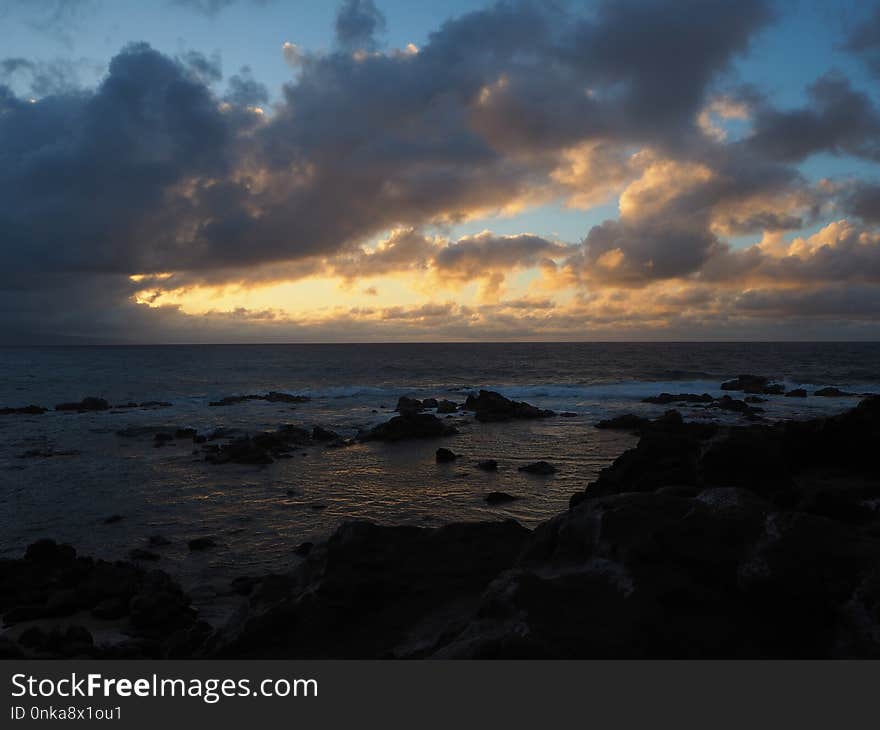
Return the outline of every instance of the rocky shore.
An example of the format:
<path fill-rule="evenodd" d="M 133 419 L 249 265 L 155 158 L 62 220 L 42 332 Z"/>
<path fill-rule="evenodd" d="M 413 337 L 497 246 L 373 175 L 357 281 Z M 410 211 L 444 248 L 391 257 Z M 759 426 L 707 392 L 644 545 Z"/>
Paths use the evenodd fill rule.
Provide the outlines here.
<path fill-rule="evenodd" d="M 880 397 L 873 396 L 841 415 L 808 421 L 728 425 L 688 422 L 674 409 L 655 419 L 629 416 L 599 425 L 636 431 L 640 441 L 570 500 L 569 509 L 530 532 L 515 522 L 454 524 L 439 528 L 393 527 L 361 522 L 345 523 L 326 540 L 302 549 L 303 560 L 291 573 L 250 578 L 229 589 L 241 598 L 237 612 L 224 626 L 214 629 L 198 621 L 184 592 L 168 575 L 127 562 L 107 563 L 77 556 L 72 548 L 45 541 L 33 545 L 22 559 L 0 561 L 0 612 L 8 629 L 0 647 L 3 656 L 389 658 L 880 657 L 880 483 L 873 449 L 880 438 Z M 389 439 L 442 437 L 446 424 L 419 405 L 404 403 L 384 434 Z M 487 420 L 549 417 L 526 404 L 507 405 L 481 394 L 468 406 Z M 740 378 L 725 389 L 780 396 L 772 382 Z M 681 394 L 666 402 L 713 405 L 700 394 Z M 113 644 L 99 641 L 96 627 L 123 637 Z M 284 445 L 316 434 L 285 434 Z"/>

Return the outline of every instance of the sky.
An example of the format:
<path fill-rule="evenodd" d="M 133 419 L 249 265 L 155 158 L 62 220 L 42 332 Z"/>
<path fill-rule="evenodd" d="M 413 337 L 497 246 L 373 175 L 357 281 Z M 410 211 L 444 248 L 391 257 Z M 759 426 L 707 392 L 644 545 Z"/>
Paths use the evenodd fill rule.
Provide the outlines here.
<path fill-rule="evenodd" d="M 341 0 L 0 0 L 0 344 L 247 342 L 624 340 L 880 340 L 880 2 L 837 0 L 603 0 L 592 2 Z"/>

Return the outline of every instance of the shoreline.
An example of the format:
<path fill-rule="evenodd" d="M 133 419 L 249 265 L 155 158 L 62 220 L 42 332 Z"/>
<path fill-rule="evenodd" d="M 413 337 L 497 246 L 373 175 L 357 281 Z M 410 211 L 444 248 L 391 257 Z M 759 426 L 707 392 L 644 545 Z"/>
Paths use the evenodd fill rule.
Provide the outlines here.
<path fill-rule="evenodd" d="M 810 420 L 730 426 L 685 422 L 676 412 L 633 426 L 641 434 L 637 446 L 621 454 L 594 482 L 572 497 L 569 509 L 530 531 L 514 522 L 456 523 L 437 528 L 383 526 L 350 521 L 308 550 L 303 562 L 289 573 L 240 581 L 234 590 L 241 600 L 228 624 L 214 630 L 193 615 L 188 598 L 169 576 L 122 561 L 114 564 L 74 557 L 69 548 L 43 543 L 25 558 L 0 562 L 0 576 L 10 597 L 0 608 L 4 616 L 23 607 L 22 594 L 43 595 L 55 616 L 16 621 L 2 653 L 35 656 L 99 656 L 303 658 L 397 658 L 857 657 L 880 656 L 880 482 L 873 474 L 871 445 L 880 435 L 880 398 L 873 395 L 842 415 Z M 97 646 L 81 630 L 45 631 L 40 625 L 76 625 L 111 585 L 102 574 L 116 572 L 126 587 L 127 608 L 119 601 L 99 629 L 131 632 L 129 637 L 110 649 Z M 62 590 L 52 583 L 76 565 L 81 578 Z"/>

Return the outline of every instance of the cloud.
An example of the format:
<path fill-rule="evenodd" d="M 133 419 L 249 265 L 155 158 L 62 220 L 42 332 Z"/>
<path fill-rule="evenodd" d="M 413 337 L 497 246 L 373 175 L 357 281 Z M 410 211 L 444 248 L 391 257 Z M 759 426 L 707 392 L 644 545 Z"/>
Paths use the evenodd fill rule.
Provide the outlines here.
<path fill-rule="evenodd" d="M 384 16 L 372 0 L 344 0 L 337 14 L 335 24 L 336 40 L 342 49 L 353 50 L 374 50 L 377 46 L 376 34 L 385 30 L 386 21 Z"/>
<path fill-rule="evenodd" d="M 851 31 L 844 45 L 845 49 L 850 51 L 862 58 L 867 67 L 874 76 L 880 78 L 880 5 L 876 5 L 871 14 Z"/>
<path fill-rule="evenodd" d="M 362 279 L 409 276 L 422 296 L 476 282 L 480 293 L 471 304 L 428 301 L 415 307 L 388 307 L 378 293 L 352 320 L 385 335 L 385 321 L 434 322 L 458 316 L 475 333 L 575 332 L 577 319 L 604 332 L 615 322 L 668 328 L 717 324 L 747 286 L 770 288 L 771 279 L 816 290 L 826 282 L 873 282 L 876 242 L 865 229 L 793 248 L 786 235 L 818 221 L 836 206 L 872 224 L 875 192 L 867 183 L 843 186 L 809 181 L 796 164 L 819 151 L 878 160 L 880 117 L 871 99 L 838 74 L 819 78 L 800 109 L 781 110 L 752 88 L 725 88 L 725 73 L 773 18 L 769 1 L 610 0 L 583 14 L 561 4 L 504 2 L 448 20 L 416 50 L 381 51 L 384 17 L 370 0 L 346 0 L 337 15 L 335 47 L 318 53 L 286 43 L 281 52 L 296 72 L 270 107 L 268 89 L 245 67 L 224 82 L 218 58 L 191 52 L 173 58 L 141 43 L 123 47 L 96 88 L 80 88 L 75 78 L 25 59 L 9 59 L 0 92 L 0 300 L 37 331 L 131 333 L 183 336 L 196 325 L 181 309 L 160 306 L 164 293 L 234 285 L 243 289 L 311 277 L 333 278 L 363 294 Z M 619 215 L 593 227 L 577 245 L 530 233 L 447 238 L 449 226 L 554 200 L 583 208 L 619 199 Z M 264 326 L 264 332 L 342 332 L 349 324 L 299 320 L 296 313 L 234 306 L 206 312 L 209 332 Z M 24 74 L 43 90 L 34 104 L 6 76 Z M 179 1 L 209 15 L 220 12 L 230 0 Z M 763 235 L 767 246 L 733 247 L 727 238 Z M 513 274 L 528 270 L 533 281 L 508 291 Z"/>
<path fill-rule="evenodd" d="M 186 8 L 210 18 L 214 18 L 227 8 L 241 1 L 242 0 L 168 0 L 171 4 Z M 257 5 L 266 5 L 275 0 L 247 0 L 247 2 Z"/>

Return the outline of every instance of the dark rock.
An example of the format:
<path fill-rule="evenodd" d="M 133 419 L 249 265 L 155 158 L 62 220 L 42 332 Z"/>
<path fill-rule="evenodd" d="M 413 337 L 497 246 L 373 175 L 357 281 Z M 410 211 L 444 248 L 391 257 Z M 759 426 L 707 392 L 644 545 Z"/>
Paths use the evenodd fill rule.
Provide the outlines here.
<path fill-rule="evenodd" d="M 237 396 L 230 396 L 224 397 L 217 401 L 209 402 L 209 406 L 214 407 L 230 406 L 249 401 L 264 401 L 276 403 L 298 404 L 307 402 L 311 399 L 307 396 L 295 395 L 274 391 L 264 394 L 253 394 Z"/>
<path fill-rule="evenodd" d="M 733 412 L 753 418 L 757 417 L 764 410 L 758 407 L 750 405 L 743 400 L 736 399 L 726 395 L 712 403 L 711 407 Z"/>
<path fill-rule="evenodd" d="M 443 399 L 439 401 L 436 407 L 438 414 L 451 414 L 456 412 L 458 408 L 457 404 L 451 401 Z"/>
<path fill-rule="evenodd" d="M 174 440 L 174 436 L 170 433 L 165 432 L 161 432 L 154 435 L 154 442 L 158 445 L 164 444 Z"/>
<path fill-rule="evenodd" d="M 402 414 L 411 413 L 416 413 L 424 409 L 423 403 L 420 400 L 411 398 L 402 395 L 399 399 L 395 410 Z"/>
<path fill-rule="evenodd" d="M 202 551 L 216 547 L 217 544 L 215 539 L 211 537 L 202 537 L 189 540 L 187 544 L 190 551 Z"/>
<path fill-rule="evenodd" d="M 600 429 L 627 430 L 638 431 L 650 423 L 650 419 L 632 414 L 624 414 L 612 418 L 602 420 L 595 424 L 595 427 Z"/>
<path fill-rule="evenodd" d="M 341 437 L 335 432 L 316 425 L 312 431 L 311 438 L 316 441 L 340 441 Z"/>
<path fill-rule="evenodd" d="M 513 521 L 450 525 L 434 529 L 405 526 L 383 526 L 362 522 L 345 522 L 326 542 L 316 545 L 291 576 L 274 576 L 263 582 L 250 598 L 247 612 L 214 637 L 209 654 L 222 657 L 378 658 L 403 653 L 425 656 L 450 630 L 454 631 L 462 607 L 474 606 L 490 581 L 513 561 L 530 532 Z"/>
<path fill-rule="evenodd" d="M 79 412 L 94 411 L 104 411 L 110 409 L 110 404 L 105 399 L 94 397 L 85 397 L 82 401 L 75 403 L 62 403 L 55 406 L 55 411 L 75 411 Z"/>
<path fill-rule="evenodd" d="M 667 404 L 683 402 L 684 403 L 710 403 L 715 400 L 710 394 L 694 394 L 688 393 L 672 394 L 664 392 L 657 396 L 645 397 L 642 402 L 646 403 L 667 405 Z"/>
<path fill-rule="evenodd" d="M 494 472 L 498 470 L 498 464 L 497 460 L 491 459 L 486 460 L 482 460 L 477 463 L 477 468 L 484 471 L 490 472 Z"/>
<path fill-rule="evenodd" d="M 784 388 L 781 384 L 771 383 L 769 377 L 744 374 L 739 376 L 735 379 L 721 384 L 721 390 L 742 391 L 748 394 L 775 394 L 779 395 L 784 393 Z"/>
<path fill-rule="evenodd" d="M 560 417 L 569 418 L 573 418 L 578 417 L 579 414 L 574 412 L 569 412 L 565 411 L 567 412 L 562 412 L 558 414 Z"/>
<path fill-rule="evenodd" d="M 545 461 L 541 460 L 530 464 L 519 467 L 518 471 L 539 475 L 550 475 L 556 473 L 557 468 Z"/>
<path fill-rule="evenodd" d="M 487 494 L 484 499 L 485 502 L 490 505 L 494 505 L 508 503 L 519 499 L 519 497 L 500 491 L 494 491 Z"/>
<path fill-rule="evenodd" d="M 148 545 L 155 547 L 167 546 L 171 544 L 171 541 L 161 535 L 153 535 L 148 538 Z"/>
<path fill-rule="evenodd" d="M 115 514 L 104 518 L 103 523 L 107 525 L 114 524 L 124 520 L 126 516 Z"/>
<path fill-rule="evenodd" d="M 404 411 L 398 416 L 393 417 L 388 421 L 378 425 L 366 432 L 358 435 L 359 441 L 383 441 L 392 442 L 409 439 L 434 438 L 456 434 L 458 430 L 432 414 L 427 414 L 410 411 Z"/>
<path fill-rule="evenodd" d="M 311 542 L 306 541 L 297 546 L 293 553 L 301 557 L 305 557 L 309 555 L 315 545 Z"/>
<path fill-rule="evenodd" d="M 91 610 L 91 614 L 96 618 L 106 620 L 117 620 L 128 615 L 129 611 L 129 604 L 127 598 L 120 596 L 112 596 L 99 601 Z"/>
<path fill-rule="evenodd" d="M 794 397 L 803 398 L 807 397 L 807 393 L 806 389 L 800 388 L 796 388 L 798 389 L 793 389 L 785 393 L 785 397 Z"/>
<path fill-rule="evenodd" d="M 455 461 L 459 456 L 447 448 L 442 447 L 437 449 L 435 456 L 437 463 L 447 463 Z"/>
<path fill-rule="evenodd" d="M 439 405 L 437 399 L 433 398 L 425 398 L 421 404 L 423 409 L 437 409 Z"/>
<path fill-rule="evenodd" d="M 230 586 L 233 592 L 243 596 L 251 594 L 258 581 L 254 578 L 249 576 L 240 576 L 232 579 Z"/>
<path fill-rule="evenodd" d="M 24 407 L 8 407 L 0 408 L 0 415 L 39 415 L 45 413 L 48 409 L 38 406 L 32 404 Z"/>
<path fill-rule="evenodd" d="M 193 439 L 197 436 L 197 432 L 195 428 L 187 427 L 189 428 L 179 428 L 175 431 L 174 436 L 175 439 Z"/>
<path fill-rule="evenodd" d="M 744 397 L 743 401 L 750 404 L 764 403 L 768 401 L 768 399 L 759 396 L 752 395 Z"/>
<path fill-rule="evenodd" d="M 814 396 L 823 397 L 853 397 L 857 394 L 844 391 L 834 387 L 825 387 L 814 392 Z"/>
<path fill-rule="evenodd" d="M 480 390 L 478 395 L 469 395 L 464 406 L 465 410 L 474 411 L 476 419 L 481 422 L 491 422 L 518 419 L 531 419 L 551 417 L 555 415 L 554 411 L 541 409 L 530 404 L 511 400 L 494 391 Z"/>
<path fill-rule="evenodd" d="M 136 561 L 157 561 L 161 558 L 159 555 L 151 551 L 139 548 L 135 548 L 130 551 L 128 555 L 131 560 Z"/>

